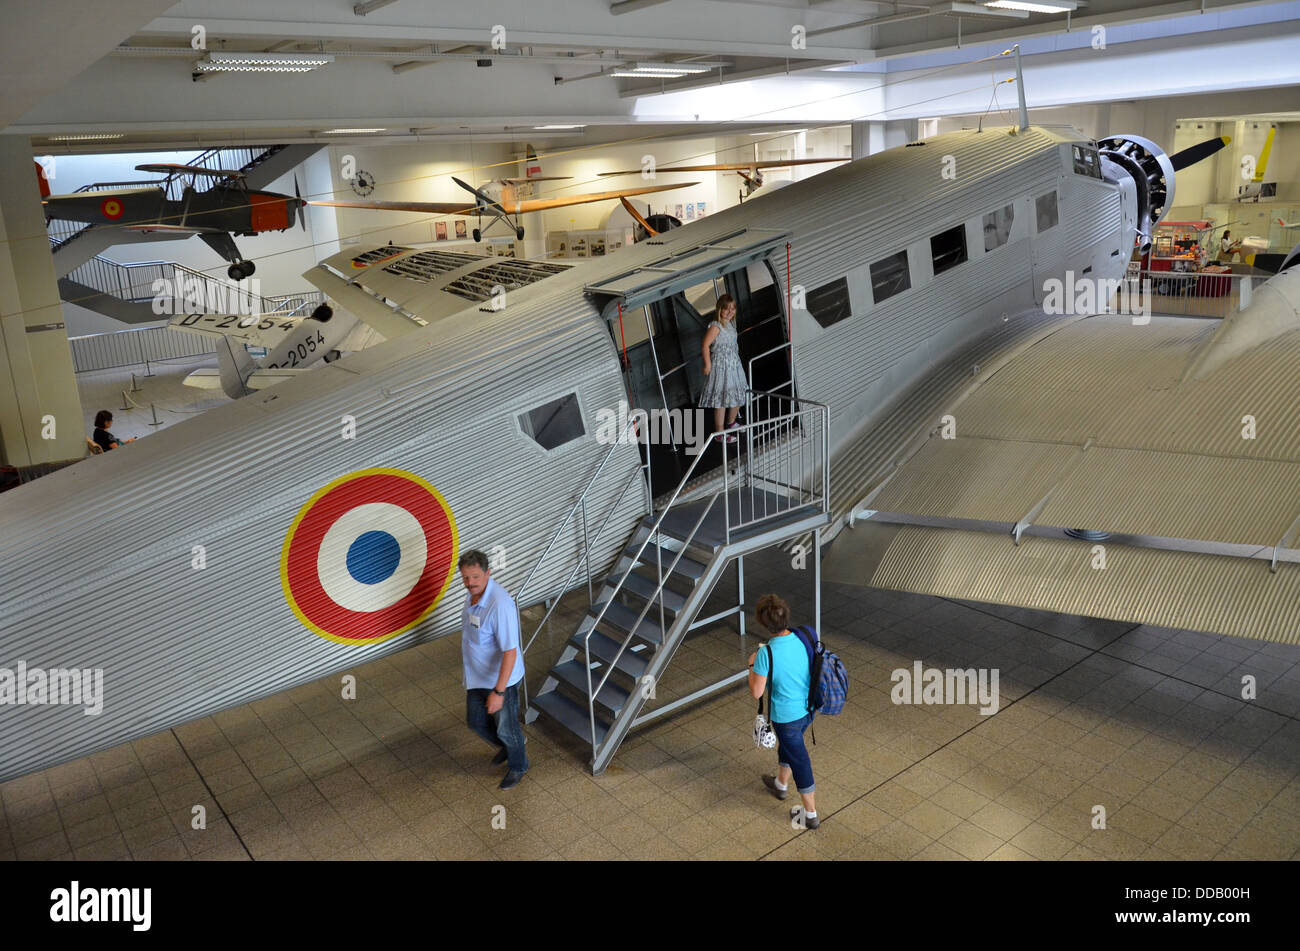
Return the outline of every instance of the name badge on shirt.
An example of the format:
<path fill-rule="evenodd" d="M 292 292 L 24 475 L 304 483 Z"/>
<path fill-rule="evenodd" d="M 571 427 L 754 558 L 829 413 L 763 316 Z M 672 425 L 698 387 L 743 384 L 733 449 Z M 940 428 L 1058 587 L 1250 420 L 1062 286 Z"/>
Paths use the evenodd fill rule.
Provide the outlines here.
<path fill-rule="evenodd" d="M 481 628 L 482 618 L 479 616 L 471 614 L 470 617 L 470 621 L 471 625 L 475 628 Z"/>

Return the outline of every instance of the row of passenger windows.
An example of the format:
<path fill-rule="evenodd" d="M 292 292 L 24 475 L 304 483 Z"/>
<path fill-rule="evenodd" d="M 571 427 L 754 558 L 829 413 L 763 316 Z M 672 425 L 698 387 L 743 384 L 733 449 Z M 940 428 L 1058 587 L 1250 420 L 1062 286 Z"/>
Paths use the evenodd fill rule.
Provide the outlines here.
<path fill-rule="evenodd" d="M 912 288 L 908 251 L 904 249 L 869 264 L 873 303 L 877 304 Z M 840 278 L 809 291 L 806 296 L 806 309 L 824 329 L 852 315 L 847 278 Z M 939 275 L 969 260 L 965 224 L 963 223 L 932 236 L 930 241 L 933 275 Z M 1015 205 L 1009 204 L 983 215 L 984 249 L 986 253 L 1003 246 L 1009 241 L 1015 218 Z M 1059 220 L 1057 192 L 1053 190 L 1036 198 L 1036 224 L 1039 235 L 1057 225 Z"/>

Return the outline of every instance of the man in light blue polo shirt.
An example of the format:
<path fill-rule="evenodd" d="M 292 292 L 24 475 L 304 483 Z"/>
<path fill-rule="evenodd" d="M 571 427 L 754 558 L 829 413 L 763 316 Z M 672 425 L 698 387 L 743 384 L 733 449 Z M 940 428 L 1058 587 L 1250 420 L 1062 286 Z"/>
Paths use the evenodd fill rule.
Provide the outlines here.
<path fill-rule="evenodd" d="M 500 789 L 510 789 L 517 785 L 529 767 L 519 715 L 519 684 L 524 675 L 516 604 L 504 588 L 490 577 L 489 560 L 482 551 L 469 550 L 460 557 L 458 565 L 467 594 L 462 613 L 462 650 L 465 684 L 467 691 L 467 725 L 490 744 L 500 748 L 492 763 L 508 762 L 508 771 L 500 784 Z"/>

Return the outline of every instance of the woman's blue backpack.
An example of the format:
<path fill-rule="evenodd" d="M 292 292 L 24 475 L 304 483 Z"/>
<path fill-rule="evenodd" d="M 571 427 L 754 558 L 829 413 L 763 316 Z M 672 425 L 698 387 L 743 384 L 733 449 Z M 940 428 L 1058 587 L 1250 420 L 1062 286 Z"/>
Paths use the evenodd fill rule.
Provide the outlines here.
<path fill-rule="evenodd" d="M 849 682 L 846 669 L 839 657 L 833 652 L 826 650 L 825 645 L 818 641 L 815 631 L 810 627 L 801 626 L 793 630 L 808 651 L 811 675 L 808 711 L 827 715 L 836 715 L 842 712 L 847 696 Z"/>

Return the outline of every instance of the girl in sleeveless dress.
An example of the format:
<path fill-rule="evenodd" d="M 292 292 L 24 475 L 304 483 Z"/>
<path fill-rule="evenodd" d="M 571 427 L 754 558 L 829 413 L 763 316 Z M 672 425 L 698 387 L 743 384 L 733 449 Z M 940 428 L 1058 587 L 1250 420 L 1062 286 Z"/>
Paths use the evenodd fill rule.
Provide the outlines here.
<path fill-rule="evenodd" d="M 702 342 L 703 369 L 705 382 L 699 401 L 700 408 L 714 408 L 714 432 L 721 431 L 726 420 L 727 429 L 735 427 L 740 405 L 744 403 L 748 385 L 740 358 L 735 322 L 737 307 L 734 297 L 725 293 L 717 300 L 717 320 L 711 322 Z M 736 436 L 730 433 L 725 440 L 730 443 L 736 442 Z"/>

